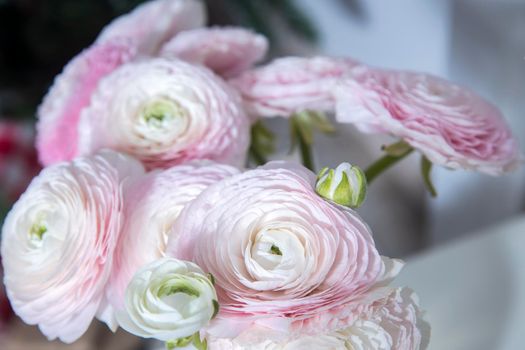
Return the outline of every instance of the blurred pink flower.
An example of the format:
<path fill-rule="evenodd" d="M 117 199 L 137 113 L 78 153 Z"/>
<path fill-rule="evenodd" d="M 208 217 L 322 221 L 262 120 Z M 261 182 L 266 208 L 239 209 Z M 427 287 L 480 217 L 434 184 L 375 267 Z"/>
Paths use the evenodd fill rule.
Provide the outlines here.
<path fill-rule="evenodd" d="M 163 171 L 154 171 L 139 179 L 125 194 L 124 200 L 126 204 L 126 219 L 114 257 L 115 261 L 108 289 L 109 298 L 114 308 L 119 309 L 123 307 L 125 290 L 133 275 L 145 265 L 164 256 L 169 232 L 182 209 L 210 185 L 239 172 L 236 168 L 211 162 L 201 161 L 177 166 Z"/>
<path fill-rule="evenodd" d="M 172 38 L 177 32 L 202 26 L 205 20 L 204 8 L 201 2 L 196 0 L 154 0 L 140 6 L 129 14 L 117 18 L 104 29 L 94 45 L 86 49 L 70 61 L 54 82 L 38 110 L 37 147 L 40 161 L 44 166 L 64 160 L 70 160 L 77 155 L 78 123 L 82 111 L 89 103 L 92 94 L 101 79 L 125 63 L 144 56 L 156 56 L 163 43 Z"/>
<path fill-rule="evenodd" d="M 502 115 L 497 108 L 471 91 L 440 78 L 425 74 L 399 71 L 372 70 L 361 66 L 352 70 L 352 77 L 340 83 L 334 93 L 337 104 L 336 118 L 339 122 L 356 124 L 361 130 L 385 132 L 401 138 L 420 151 L 434 163 L 455 169 L 471 169 L 493 175 L 498 175 L 515 169 L 521 161 L 518 145 Z"/>
<path fill-rule="evenodd" d="M 335 84 L 351 70 L 357 63 L 350 59 L 344 59 L 324 57 L 303 58 L 299 57 L 288 57 L 278 59 L 266 65 L 244 73 L 238 77 L 230 81 L 232 85 L 238 89 L 242 96 L 249 113 L 256 117 L 273 117 L 277 116 L 288 117 L 292 114 L 306 110 L 333 111 L 334 103 L 332 92 Z"/>
<path fill-rule="evenodd" d="M 78 124 L 81 112 L 89 103 L 92 94 L 97 87 L 100 80 L 118 67 L 134 58 L 136 54 L 135 46 L 126 40 L 113 40 L 91 46 L 73 59 L 55 79 L 54 83 L 38 110 L 39 121 L 37 125 L 37 145 L 40 161 L 44 166 L 64 160 L 70 160 L 78 154 L 77 144 L 78 140 Z"/>
<path fill-rule="evenodd" d="M 167 255 L 193 261 L 215 277 L 221 310 L 215 324 L 215 334 L 234 336 L 254 322 L 287 329 L 294 320 L 303 320 L 349 302 L 378 282 L 386 272 L 386 266 L 376 249 L 368 227 L 354 211 L 334 205 L 322 199 L 314 190 L 316 175 L 301 166 L 282 162 L 272 162 L 265 166 L 226 179 L 207 188 L 192 202 L 184 208 L 173 228 L 168 242 Z"/>
<path fill-rule="evenodd" d="M 161 55 L 165 57 L 173 57 L 182 59 L 192 63 L 203 64 L 218 74 L 225 77 L 232 77 L 242 72 L 251 67 L 260 60 L 264 58 L 268 48 L 268 42 L 265 37 L 245 29 L 232 27 L 203 28 L 181 32 L 162 47 Z"/>
<path fill-rule="evenodd" d="M 134 159 L 109 151 L 104 151 L 97 155 L 77 158 L 69 163 L 62 163 L 45 168 L 31 183 L 29 187 L 12 208 L 3 225 L 1 251 L 5 277 L 4 281 L 9 299 L 15 312 L 26 323 L 39 326 L 40 330 L 50 339 L 58 338 L 67 343 L 73 342 L 84 333 L 95 316 L 107 322 L 106 304 L 104 298 L 104 289 L 111 271 L 113 255 L 122 223 L 123 203 L 123 192 L 134 176 L 142 176 L 143 166 Z"/>
<path fill-rule="evenodd" d="M 91 154 L 100 148 L 112 148 L 135 156 L 149 168 L 165 168 L 195 159 L 209 159 L 224 163 L 240 166 L 244 163 L 249 141 L 249 121 L 242 108 L 239 95 L 221 79 L 206 68 L 181 61 L 158 58 L 140 62 L 126 64 L 101 81 L 88 106 L 82 113 L 79 128 L 79 154 Z"/>
<path fill-rule="evenodd" d="M 178 33 L 182 31 L 204 26 L 206 21 L 206 12 L 203 2 L 198 0 L 153 0 L 137 6 L 131 13 L 119 17 L 114 20 L 102 30 L 96 42 L 101 43 L 113 40 L 117 38 L 125 38 L 132 40 L 141 55 L 156 56 L 163 45 Z"/>

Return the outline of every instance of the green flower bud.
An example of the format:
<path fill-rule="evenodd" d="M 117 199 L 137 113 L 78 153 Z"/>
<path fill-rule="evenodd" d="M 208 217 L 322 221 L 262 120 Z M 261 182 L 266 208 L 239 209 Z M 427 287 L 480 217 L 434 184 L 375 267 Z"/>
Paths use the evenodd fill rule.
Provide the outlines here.
<path fill-rule="evenodd" d="M 366 178 L 364 172 L 358 167 L 345 162 L 340 164 L 336 169 L 330 169 L 326 167 L 320 171 L 316 185 L 316 192 L 322 197 L 341 205 L 353 208 L 358 208 L 365 201 L 367 187 Z"/>

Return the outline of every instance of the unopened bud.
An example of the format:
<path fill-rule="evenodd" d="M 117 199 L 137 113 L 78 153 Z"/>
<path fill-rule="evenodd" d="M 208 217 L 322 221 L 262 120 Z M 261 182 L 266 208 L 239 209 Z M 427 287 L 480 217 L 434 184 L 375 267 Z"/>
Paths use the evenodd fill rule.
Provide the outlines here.
<path fill-rule="evenodd" d="M 322 197 L 341 205 L 353 208 L 357 208 L 362 205 L 366 196 L 367 185 L 366 181 L 366 177 L 364 173 L 359 167 L 346 163 L 342 163 L 335 169 L 330 169 L 326 167 L 320 171 L 316 185 L 316 192 Z"/>

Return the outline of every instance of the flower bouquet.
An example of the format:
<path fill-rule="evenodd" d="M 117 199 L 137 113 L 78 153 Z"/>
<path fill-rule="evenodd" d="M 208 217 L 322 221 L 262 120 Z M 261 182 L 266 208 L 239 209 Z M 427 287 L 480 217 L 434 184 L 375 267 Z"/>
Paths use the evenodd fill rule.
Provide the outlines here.
<path fill-rule="evenodd" d="M 379 255 L 370 229 L 355 211 L 364 202 L 368 184 L 383 171 L 413 152 L 421 152 L 423 181 L 432 194 L 436 194 L 429 174 L 434 163 L 452 169 L 468 169 L 496 175 L 515 169 L 522 161 L 516 142 L 499 111 L 476 94 L 444 80 L 424 74 L 376 69 L 348 58 L 282 58 L 254 68 L 265 56 L 269 44 L 263 36 L 241 28 L 206 28 L 203 4 L 196 0 L 154 0 L 111 22 L 93 43 L 68 64 L 54 82 L 38 111 L 37 146 L 40 161 L 45 167 L 11 209 L 2 229 L 2 253 L 7 295 L 16 314 L 29 324 L 38 326 L 47 337 L 69 343 L 79 339 L 96 317 L 114 331 L 120 327 L 137 336 L 162 340 L 168 349 L 426 349 L 431 331 L 412 289 L 389 286 L 403 266 L 403 261 Z M 364 133 L 393 135 L 398 141 L 384 147 L 384 156 L 365 170 L 347 163 L 314 174 L 310 148 L 314 130 L 329 131 L 334 128 L 326 115 L 335 116 L 336 123 L 351 123 Z M 262 123 L 265 117 L 289 117 L 292 142 L 299 149 L 304 163 L 265 160 L 272 148 L 272 136 Z M 247 156 L 261 166 L 244 168 Z"/>

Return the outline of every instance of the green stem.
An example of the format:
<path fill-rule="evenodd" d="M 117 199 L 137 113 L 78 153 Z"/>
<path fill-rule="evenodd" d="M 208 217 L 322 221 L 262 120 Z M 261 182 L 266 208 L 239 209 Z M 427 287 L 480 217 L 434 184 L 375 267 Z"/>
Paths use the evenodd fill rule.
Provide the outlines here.
<path fill-rule="evenodd" d="M 303 165 L 307 168 L 315 172 L 314 165 L 313 157 L 312 155 L 311 146 L 308 142 L 303 136 L 297 127 L 297 137 Z"/>
<path fill-rule="evenodd" d="M 397 156 L 390 155 L 386 155 L 380 158 L 372 164 L 365 170 L 365 175 L 369 185 L 375 178 L 395 164 L 410 154 L 414 150 L 411 148 L 403 153 Z"/>

